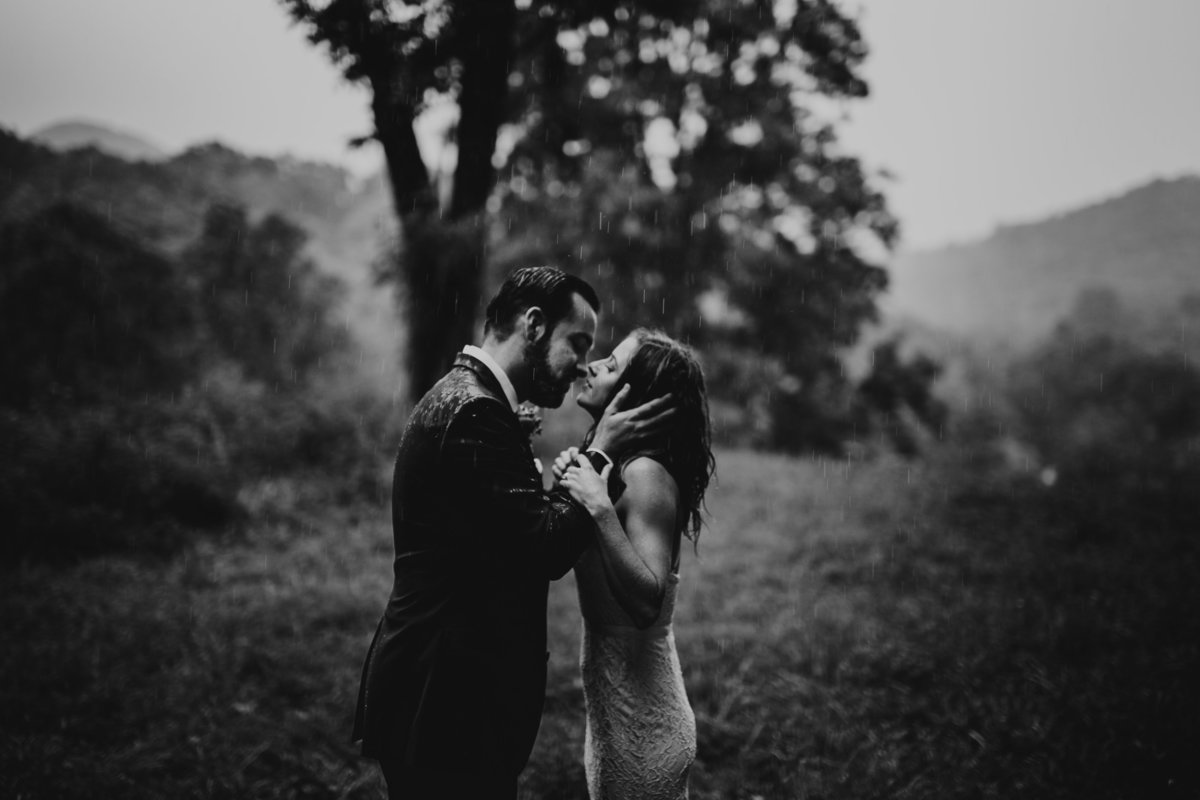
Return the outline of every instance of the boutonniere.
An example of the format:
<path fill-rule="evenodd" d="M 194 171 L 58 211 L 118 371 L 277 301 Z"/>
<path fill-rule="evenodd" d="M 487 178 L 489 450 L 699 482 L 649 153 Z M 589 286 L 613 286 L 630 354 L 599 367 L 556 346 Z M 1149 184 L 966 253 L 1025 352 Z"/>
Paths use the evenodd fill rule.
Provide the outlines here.
<path fill-rule="evenodd" d="M 541 432 L 542 426 L 542 408 L 527 401 L 521 403 L 517 409 L 517 415 L 519 424 L 526 437 L 530 439 Z"/>

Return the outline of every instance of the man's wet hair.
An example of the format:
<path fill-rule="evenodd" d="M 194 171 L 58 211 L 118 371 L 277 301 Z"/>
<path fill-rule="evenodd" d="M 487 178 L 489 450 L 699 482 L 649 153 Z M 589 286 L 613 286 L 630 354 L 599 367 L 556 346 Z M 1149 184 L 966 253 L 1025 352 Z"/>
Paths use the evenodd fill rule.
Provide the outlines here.
<path fill-rule="evenodd" d="M 594 311 L 599 311 L 599 299 L 593 287 L 583 279 L 551 266 L 538 266 L 519 269 L 510 274 L 487 307 L 485 321 L 485 334 L 494 334 L 502 340 L 512 334 L 517 317 L 531 307 L 540 307 L 546 315 L 548 329 L 552 330 L 573 308 L 573 296 L 579 293 Z"/>

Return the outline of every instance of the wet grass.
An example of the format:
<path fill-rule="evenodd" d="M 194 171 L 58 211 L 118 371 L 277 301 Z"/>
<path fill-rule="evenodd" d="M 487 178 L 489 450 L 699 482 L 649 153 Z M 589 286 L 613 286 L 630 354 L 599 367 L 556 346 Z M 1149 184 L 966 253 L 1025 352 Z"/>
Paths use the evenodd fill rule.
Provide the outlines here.
<path fill-rule="evenodd" d="M 675 634 L 698 724 L 699 754 L 691 786 L 695 798 L 1196 797 L 1200 709 L 1193 675 L 1200 674 L 1200 541 L 1194 531 L 1128 526 L 1123 535 L 1090 541 L 1050 520 L 1035 489 L 998 481 L 950 453 L 914 465 L 890 459 L 854 464 L 723 451 L 699 555 L 685 553 Z M 105 558 L 69 567 L 25 566 L 5 571 L 0 593 L 0 797 L 89 797 L 381 797 L 382 780 L 347 741 L 361 660 L 390 583 L 390 542 L 385 508 L 366 506 L 303 513 L 290 501 L 262 505 L 259 522 L 244 540 L 204 542 L 168 562 Z M 577 674 L 578 617 L 570 578 L 552 588 L 551 667 L 544 725 L 521 788 L 527 798 L 582 798 L 582 690 Z"/>

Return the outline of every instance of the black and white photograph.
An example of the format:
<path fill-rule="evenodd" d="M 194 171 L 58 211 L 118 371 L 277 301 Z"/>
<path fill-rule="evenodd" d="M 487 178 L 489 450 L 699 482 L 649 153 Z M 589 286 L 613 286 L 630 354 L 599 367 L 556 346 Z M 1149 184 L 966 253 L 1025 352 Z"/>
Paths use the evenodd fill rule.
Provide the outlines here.
<path fill-rule="evenodd" d="M 1179 0 L 77 0 L 18 0 L 0 5 L 0 797 L 15 800 L 1074 800 L 1200 799 L 1200 34 L 1200 6 Z"/>

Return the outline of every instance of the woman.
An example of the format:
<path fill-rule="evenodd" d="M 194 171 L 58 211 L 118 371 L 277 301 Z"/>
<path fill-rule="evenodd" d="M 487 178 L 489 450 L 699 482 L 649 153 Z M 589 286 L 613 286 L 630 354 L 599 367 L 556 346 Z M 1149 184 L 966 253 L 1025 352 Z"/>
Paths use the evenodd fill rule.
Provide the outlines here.
<path fill-rule="evenodd" d="M 659 332 L 639 329 L 619 344 L 608 358 L 589 364 L 587 380 L 576 401 L 597 420 L 616 393 L 623 392 L 625 407 L 670 393 L 675 407 L 668 429 L 641 452 L 614 466 L 627 486 L 614 507 L 606 487 L 611 465 L 598 475 L 587 459 L 575 460 L 576 447 L 561 453 L 552 470 L 565 489 L 590 512 L 598 527 L 597 543 L 579 560 L 575 570 L 584 625 L 581 659 L 587 717 L 585 764 L 589 794 L 593 800 L 686 798 L 688 773 L 695 756 L 695 719 L 686 695 L 671 625 L 675 603 L 682 536 L 695 542 L 701 523 L 701 505 L 714 468 L 704 378 L 693 351 Z"/>

